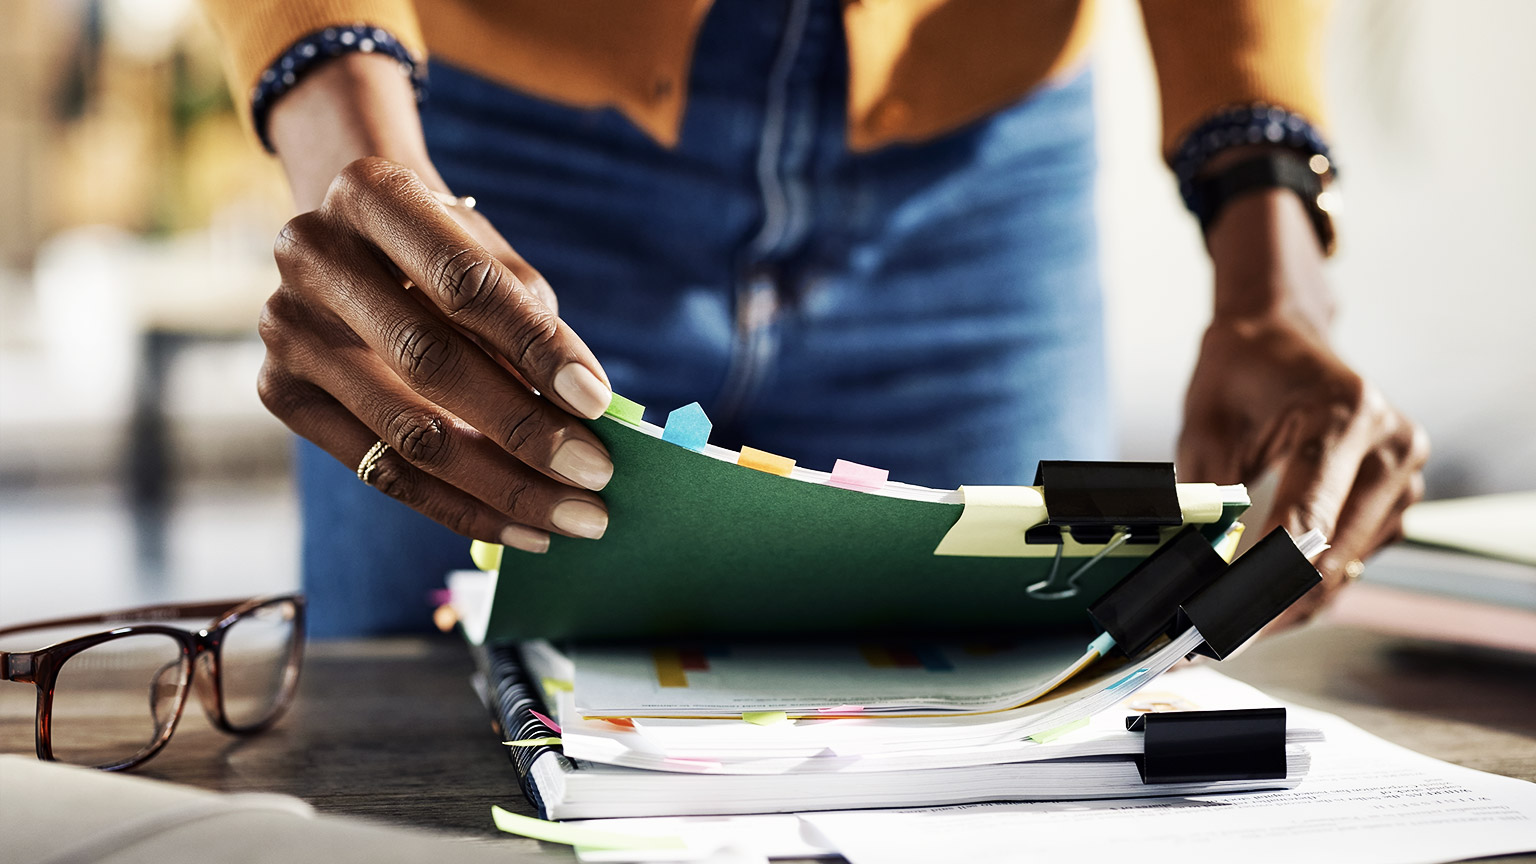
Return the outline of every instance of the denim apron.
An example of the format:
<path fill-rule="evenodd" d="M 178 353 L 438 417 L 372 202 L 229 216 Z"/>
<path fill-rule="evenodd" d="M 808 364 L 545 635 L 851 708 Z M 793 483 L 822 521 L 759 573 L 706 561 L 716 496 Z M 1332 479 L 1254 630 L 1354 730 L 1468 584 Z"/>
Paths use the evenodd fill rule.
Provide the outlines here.
<path fill-rule="evenodd" d="M 679 145 L 663 149 L 615 111 L 579 109 L 546 102 L 441 63 L 433 63 L 422 120 L 432 159 L 455 193 L 475 196 L 480 210 L 554 288 L 563 317 L 595 352 L 618 392 L 647 406 L 652 423 L 687 402 L 701 402 L 714 424 L 711 442 L 735 449 L 744 443 L 826 471 L 838 457 L 889 469 L 893 480 L 935 486 L 1029 483 L 1038 459 L 1105 459 L 1112 452 L 1096 242 L 1092 89 L 1088 72 L 1046 83 L 1015 104 L 936 140 L 854 155 L 845 146 L 847 66 L 839 3 L 834 0 L 720 0 L 707 16 L 696 47 Z M 302 441 L 296 460 L 303 517 L 303 582 L 310 599 L 310 631 L 318 638 L 418 630 L 428 625 L 432 594 L 449 570 L 469 566 L 466 540 L 357 481 L 352 469 Z"/>

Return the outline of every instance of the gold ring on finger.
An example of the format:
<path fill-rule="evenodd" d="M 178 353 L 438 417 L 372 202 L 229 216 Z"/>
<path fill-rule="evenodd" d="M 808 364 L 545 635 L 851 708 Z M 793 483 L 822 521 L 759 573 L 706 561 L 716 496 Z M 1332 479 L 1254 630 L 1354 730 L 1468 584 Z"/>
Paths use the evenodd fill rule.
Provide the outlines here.
<path fill-rule="evenodd" d="M 371 446 L 357 466 L 356 473 L 359 479 L 366 485 L 371 485 L 371 477 L 383 457 L 391 446 L 381 439 Z"/>
<path fill-rule="evenodd" d="M 1347 581 L 1352 582 L 1358 581 L 1363 574 L 1365 567 L 1364 562 L 1357 558 L 1352 558 L 1344 566 L 1343 571 Z"/>

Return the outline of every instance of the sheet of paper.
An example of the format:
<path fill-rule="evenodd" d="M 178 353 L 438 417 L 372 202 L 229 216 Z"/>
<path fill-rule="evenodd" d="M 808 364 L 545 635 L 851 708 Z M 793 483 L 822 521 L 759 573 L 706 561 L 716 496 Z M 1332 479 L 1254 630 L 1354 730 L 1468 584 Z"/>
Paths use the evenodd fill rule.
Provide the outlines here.
<path fill-rule="evenodd" d="M 937 643 L 924 640 L 870 640 L 863 643 L 786 645 L 744 643 L 688 646 L 577 646 L 572 653 L 577 710 L 586 715 L 653 716 L 787 711 L 794 713 L 835 708 L 989 710 L 1014 706 L 1032 697 L 1084 657 L 1085 643 L 1081 637 L 1045 640 L 995 640 L 964 644 Z"/>
<path fill-rule="evenodd" d="M 1529 529 L 1536 516 L 1536 491 L 1421 502 L 1408 509 L 1403 516 L 1403 531 L 1408 540 L 1459 549 L 1536 566 L 1536 533 Z"/>
<path fill-rule="evenodd" d="M 1246 864 L 1293 864 L 1298 861 L 1348 861 L 1354 864 L 1420 864 L 1536 850 L 1536 784 L 1461 768 L 1391 745 L 1331 715 L 1292 707 L 1293 721 L 1322 727 L 1329 741 L 1312 746 L 1312 771 L 1299 788 L 1290 791 L 1181 798 L 1132 799 L 1096 802 L 977 805 L 916 810 L 804 814 L 804 818 L 853 864 L 927 864 L 940 860 L 1015 861 L 1025 849 L 1030 860 L 1084 860 L 1091 844 L 1091 860 L 1134 861 L 1138 864 L 1186 864 L 1191 861 L 1242 861 Z"/>
<path fill-rule="evenodd" d="M 585 864 L 600 862 L 687 861 L 713 858 L 721 849 L 739 849 L 769 858 L 809 858 L 835 856 L 836 851 L 808 825 L 793 814 L 764 814 L 745 816 L 710 816 L 654 817 L 594 820 L 572 823 L 615 833 L 682 837 L 689 852 L 680 854 L 677 850 L 602 850 L 580 847 L 576 849 L 577 858 Z"/>

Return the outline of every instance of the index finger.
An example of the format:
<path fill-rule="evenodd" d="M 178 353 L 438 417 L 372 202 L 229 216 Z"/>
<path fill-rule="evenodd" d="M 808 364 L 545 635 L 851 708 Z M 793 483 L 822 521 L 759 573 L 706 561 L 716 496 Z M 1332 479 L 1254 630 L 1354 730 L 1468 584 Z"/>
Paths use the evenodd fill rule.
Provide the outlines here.
<path fill-rule="evenodd" d="M 529 384 L 569 412 L 591 419 L 602 416 L 613 396 L 605 373 L 587 345 L 512 272 L 456 222 L 410 169 L 376 157 L 354 161 L 340 174 L 327 195 L 324 207 L 342 212 L 350 226 L 394 263 L 450 321 L 476 335 L 507 360 Z"/>

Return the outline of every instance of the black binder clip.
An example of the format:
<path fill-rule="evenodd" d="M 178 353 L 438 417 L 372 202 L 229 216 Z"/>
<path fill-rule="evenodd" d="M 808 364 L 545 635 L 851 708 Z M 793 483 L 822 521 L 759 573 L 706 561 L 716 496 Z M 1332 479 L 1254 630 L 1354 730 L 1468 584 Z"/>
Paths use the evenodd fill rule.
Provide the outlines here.
<path fill-rule="evenodd" d="M 1183 517 L 1177 494 L 1174 466 L 1170 463 L 1069 461 L 1040 461 L 1034 483 L 1043 488 L 1048 518 L 1046 523 L 1029 529 L 1025 535 L 1026 543 L 1058 544 L 1057 558 L 1047 579 L 1028 586 L 1027 593 L 1038 599 L 1058 599 L 1076 595 L 1078 578 L 1106 555 L 1124 543 L 1155 544 L 1161 539 L 1161 528 L 1183 524 Z M 1080 544 L 1105 546 L 1102 550 L 1067 576 L 1060 573 L 1064 529 Z"/>
<path fill-rule="evenodd" d="M 1287 775 L 1286 752 L 1286 712 L 1283 707 L 1255 709 L 1151 713 L 1126 718 L 1127 731 L 1144 732 L 1143 753 L 1135 759 L 1144 783 L 1202 783 L 1229 780 L 1284 779 Z"/>
<path fill-rule="evenodd" d="M 1039 539 L 1026 535 L 1028 542 L 1060 542 L 1060 529 L 1067 528 L 1077 542 L 1084 544 L 1107 544 L 1119 533 L 1126 533 L 1130 543 L 1155 543 L 1160 540 L 1160 528 L 1184 524 L 1178 498 L 1173 463 L 1086 461 L 1040 461 L 1033 485 L 1042 487 L 1049 521 L 1033 530 Z"/>
<path fill-rule="evenodd" d="M 1168 635 L 1173 636 L 1193 625 L 1205 641 L 1195 652 L 1219 660 L 1228 656 L 1298 599 L 1322 581 L 1321 577 L 1283 528 L 1277 528 L 1231 564 L 1225 573 L 1182 603 Z"/>
<path fill-rule="evenodd" d="M 1213 549 L 1209 540 L 1193 526 L 1186 528 L 1146 558 L 1090 606 L 1087 612 L 1098 627 L 1113 638 L 1117 647 L 1128 656 L 1135 656 L 1155 640 L 1174 627 L 1180 614 L 1180 606 L 1225 574 L 1229 566 Z"/>

